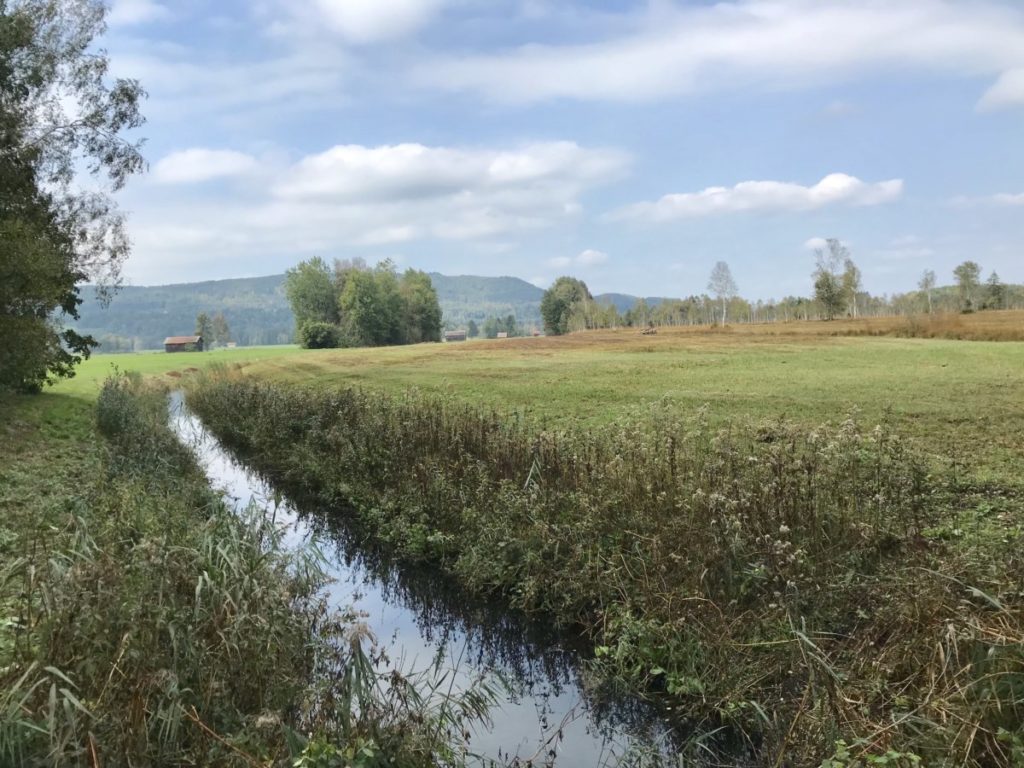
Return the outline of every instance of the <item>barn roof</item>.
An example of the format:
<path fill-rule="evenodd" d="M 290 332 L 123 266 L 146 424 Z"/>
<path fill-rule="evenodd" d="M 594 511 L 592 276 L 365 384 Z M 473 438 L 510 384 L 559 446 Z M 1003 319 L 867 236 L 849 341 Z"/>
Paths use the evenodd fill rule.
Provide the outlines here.
<path fill-rule="evenodd" d="M 194 335 L 192 336 L 173 336 L 167 337 L 164 341 L 164 345 L 171 345 L 182 344 L 197 343 L 202 340 L 202 336 Z"/>

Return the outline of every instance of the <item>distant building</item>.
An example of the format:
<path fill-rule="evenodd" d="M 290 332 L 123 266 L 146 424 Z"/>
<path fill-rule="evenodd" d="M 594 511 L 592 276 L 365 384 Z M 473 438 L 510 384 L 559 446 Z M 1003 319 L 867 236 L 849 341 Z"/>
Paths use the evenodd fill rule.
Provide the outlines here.
<path fill-rule="evenodd" d="M 204 347 L 204 341 L 202 336 L 196 335 L 192 336 L 177 336 L 167 337 L 164 342 L 164 346 L 165 352 L 203 351 Z"/>
<path fill-rule="evenodd" d="M 467 338 L 467 330 L 456 330 L 454 331 L 447 331 L 444 336 L 446 342 L 465 341 Z"/>
<path fill-rule="evenodd" d="M 500 339 L 504 339 L 508 338 L 508 332 L 503 331 L 497 333 L 496 338 Z"/>

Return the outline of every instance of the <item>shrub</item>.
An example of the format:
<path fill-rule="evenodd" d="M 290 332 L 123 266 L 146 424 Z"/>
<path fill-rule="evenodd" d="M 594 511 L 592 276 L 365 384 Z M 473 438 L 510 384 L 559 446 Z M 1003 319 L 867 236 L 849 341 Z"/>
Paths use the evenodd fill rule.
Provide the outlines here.
<path fill-rule="evenodd" d="M 315 349 L 336 348 L 341 346 L 342 333 L 339 327 L 331 323 L 315 321 L 310 321 L 301 325 L 298 332 L 299 340 L 301 346 L 308 349 Z"/>

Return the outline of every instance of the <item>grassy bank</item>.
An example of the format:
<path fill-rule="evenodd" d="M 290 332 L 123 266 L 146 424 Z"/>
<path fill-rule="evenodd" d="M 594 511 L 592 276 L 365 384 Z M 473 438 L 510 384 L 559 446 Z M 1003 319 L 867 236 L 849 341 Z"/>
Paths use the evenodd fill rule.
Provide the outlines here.
<path fill-rule="evenodd" d="M 521 610 L 587 627 L 605 671 L 669 698 L 683 715 L 712 727 L 722 722 L 746 734 L 764 765 L 860 765 L 885 758 L 892 764 L 1007 765 L 1024 747 L 1024 614 L 1018 502 L 964 485 L 952 467 L 906 445 L 890 427 L 848 420 L 811 429 L 779 420 L 709 421 L 704 415 L 684 416 L 678 404 L 651 406 L 648 413 L 540 429 L 535 421 L 468 405 L 463 396 L 391 395 L 325 387 L 315 390 L 269 384 L 223 372 L 194 387 L 189 400 L 216 433 L 288 492 L 337 508 L 354 527 L 410 561 L 435 563 L 475 592 L 500 595 Z M 549 399 L 568 398 L 565 387 L 594 385 L 583 379 L 545 390 Z M 456 352 L 419 351 L 451 360 L 477 353 L 465 347 Z"/>
<path fill-rule="evenodd" d="M 460 762 L 462 723 L 485 714 L 487 690 L 440 700 L 418 694 L 406 676 L 385 674 L 367 654 L 367 635 L 355 618 L 329 613 L 322 598 L 323 576 L 314 550 L 288 551 L 258 509 L 238 517 L 207 485 L 192 456 L 167 427 L 165 394 L 123 377 L 106 384 L 95 405 L 86 397 L 53 393 L 35 397 L 5 397 L 0 403 L 0 504 L 5 512 L 0 527 L 0 756 L 1 765 L 242 765 L 246 766 L 425 765 Z"/>

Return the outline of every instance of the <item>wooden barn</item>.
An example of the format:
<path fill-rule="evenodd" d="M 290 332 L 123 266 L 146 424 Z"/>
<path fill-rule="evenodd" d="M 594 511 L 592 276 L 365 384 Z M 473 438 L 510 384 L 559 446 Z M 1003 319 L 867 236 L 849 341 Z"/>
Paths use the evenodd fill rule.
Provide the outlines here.
<path fill-rule="evenodd" d="M 467 337 L 467 330 L 454 330 L 452 331 L 447 331 L 444 336 L 446 342 L 466 341 Z"/>
<path fill-rule="evenodd" d="M 167 337 L 164 342 L 164 346 L 165 352 L 203 351 L 204 347 L 204 341 L 202 336 L 196 335 L 191 336 L 177 336 Z"/>

